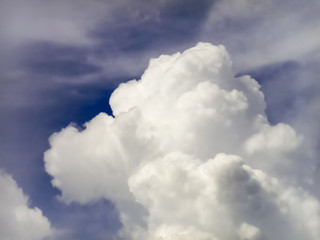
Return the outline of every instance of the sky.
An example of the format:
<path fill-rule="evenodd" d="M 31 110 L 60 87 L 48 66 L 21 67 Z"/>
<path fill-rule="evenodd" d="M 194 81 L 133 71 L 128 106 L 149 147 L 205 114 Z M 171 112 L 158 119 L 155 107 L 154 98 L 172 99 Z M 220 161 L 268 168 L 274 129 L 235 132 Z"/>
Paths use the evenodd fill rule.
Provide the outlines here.
<path fill-rule="evenodd" d="M 320 238 L 320 86 L 320 2 L 316 0 L 299 1 L 295 0 L 98 0 L 0 0 L 0 234 L 4 240 L 142 240 L 245 240 L 297 239 L 316 240 Z"/>

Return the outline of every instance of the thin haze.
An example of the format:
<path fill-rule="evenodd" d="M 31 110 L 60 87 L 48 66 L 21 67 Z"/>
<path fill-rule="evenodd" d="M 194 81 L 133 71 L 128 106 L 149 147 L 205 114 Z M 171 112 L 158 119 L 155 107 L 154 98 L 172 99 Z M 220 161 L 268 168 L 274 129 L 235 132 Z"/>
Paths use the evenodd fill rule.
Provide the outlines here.
<path fill-rule="evenodd" d="M 3 0 L 0 4 L 0 113 L 0 192 L 0 234 L 5 240 L 26 239 L 34 240 L 113 239 L 175 240 L 179 239 L 220 240 L 247 239 L 255 240 L 282 239 L 319 239 L 320 220 L 319 209 L 320 192 L 317 187 L 320 183 L 319 173 L 320 51 L 320 3 L 316 0 L 299 1 L 205 0 L 118 1 L 86 0 L 67 1 L 15 0 Z"/>

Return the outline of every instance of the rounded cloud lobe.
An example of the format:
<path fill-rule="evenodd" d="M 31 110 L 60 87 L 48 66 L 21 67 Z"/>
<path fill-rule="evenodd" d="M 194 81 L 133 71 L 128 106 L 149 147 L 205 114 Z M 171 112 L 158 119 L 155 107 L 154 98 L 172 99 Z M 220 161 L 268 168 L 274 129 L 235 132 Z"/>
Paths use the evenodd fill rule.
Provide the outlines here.
<path fill-rule="evenodd" d="M 28 199 L 23 193 L 11 176 L 8 175 L 1 170 L 0 171 L 0 187 L 1 191 L 0 200 L 1 205 L 0 210 L 0 231 L 1 239 L 8 240 L 18 240 L 22 239 L 29 240 L 39 240 L 52 234 L 52 230 L 50 226 L 50 223 L 47 218 L 42 215 L 42 211 L 37 208 L 30 208 L 28 203 Z"/>
<path fill-rule="evenodd" d="M 208 43 L 199 43 L 195 47 L 171 56 L 163 55 L 156 59 L 151 59 L 147 69 L 139 81 L 133 80 L 120 85 L 111 96 L 110 103 L 114 117 L 101 113 L 85 125 L 85 129 L 81 130 L 71 125 L 59 132 L 52 135 L 50 139 L 51 148 L 45 154 L 45 166 L 48 173 L 53 176 L 52 184 L 61 190 L 61 199 L 66 202 L 76 201 L 85 204 L 100 198 L 106 198 L 114 202 L 119 212 L 123 227 L 119 234 L 120 239 L 174 240 L 184 239 L 213 240 L 231 240 L 235 239 L 264 240 L 272 239 L 295 240 L 302 239 L 315 240 L 320 238 L 320 208 L 319 201 L 303 187 L 309 176 L 307 159 L 303 165 L 298 158 L 304 151 L 303 139 L 288 125 L 282 123 L 272 126 L 268 121 L 264 112 L 265 108 L 264 96 L 258 83 L 248 76 L 234 77 L 230 57 L 223 46 L 214 46 Z"/>

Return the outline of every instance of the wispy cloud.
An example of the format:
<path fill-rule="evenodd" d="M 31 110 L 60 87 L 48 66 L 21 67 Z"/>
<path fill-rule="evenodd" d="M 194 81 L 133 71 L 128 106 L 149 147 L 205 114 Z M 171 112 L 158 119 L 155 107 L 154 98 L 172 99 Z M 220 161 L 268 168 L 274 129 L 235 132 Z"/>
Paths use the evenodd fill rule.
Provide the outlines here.
<path fill-rule="evenodd" d="M 298 1 L 252 1 L 248 0 L 240 1 L 231 1 L 218 1 L 212 8 L 206 23 L 203 24 L 202 37 L 208 40 L 226 45 L 234 57 L 236 68 L 242 70 L 259 67 L 263 65 L 292 60 L 304 60 L 314 58 L 319 55 L 320 47 L 319 41 L 320 23 L 320 18 L 318 14 L 320 9 L 320 5 L 318 1 L 311 0 L 306 3 L 302 3 Z"/>

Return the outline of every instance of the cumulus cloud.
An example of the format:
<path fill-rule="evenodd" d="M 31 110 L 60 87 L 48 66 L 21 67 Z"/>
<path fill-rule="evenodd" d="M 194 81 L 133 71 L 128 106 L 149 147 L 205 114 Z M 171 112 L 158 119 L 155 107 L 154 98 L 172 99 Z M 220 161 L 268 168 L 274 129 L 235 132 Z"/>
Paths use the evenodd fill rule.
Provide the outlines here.
<path fill-rule="evenodd" d="M 308 175 L 297 161 L 297 156 L 303 152 L 303 138 L 289 125 L 282 123 L 271 125 L 266 118 L 264 96 L 258 83 L 249 76 L 234 77 L 231 60 L 224 46 L 214 46 L 208 43 L 200 43 L 184 52 L 171 55 L 163 55 L 156 59 L 151 59 L 149 65 L 139 81 L 133 80 L 120 85 L 111 96 L 110 100 L 113 116 L 101 113 L 85 125 L 83 131 L 72 125 L 49 137 L 51 147 L 44 155 L 46 171 L 53 177 L 52 184 L 61 190 L 61 199 L 66 202 L 76 201 L 84 204 L 103 198 L 112 200 L 118 209 L 123 227 L 118 237 L 125 239 L 169 240 L 185 239 L 212 240 L 232 240 L 237 239 L 264 240 L 271 239 L 296 240 L 300 239 L 315 240 L 320 238 L 320 202 L 303 188 L 302 182 Z"/>
<path fill-rule="evenodd" d="M 1 205 L 0 210 L 0 231 L 1 239 L 6 240 L 19 240 L 23 239 L 28 240 L 40 240 L 51 235 L 53 231 L 50 226 L 50 223 L 47 218 L 43 216 L 42 211 L 38 208 L 33 208 L 29 207 L 28 198 L 23 193 L 11 176 L 10 176 L 0 169 L 0 191 L 1 189 L 0 202 Z"/>

